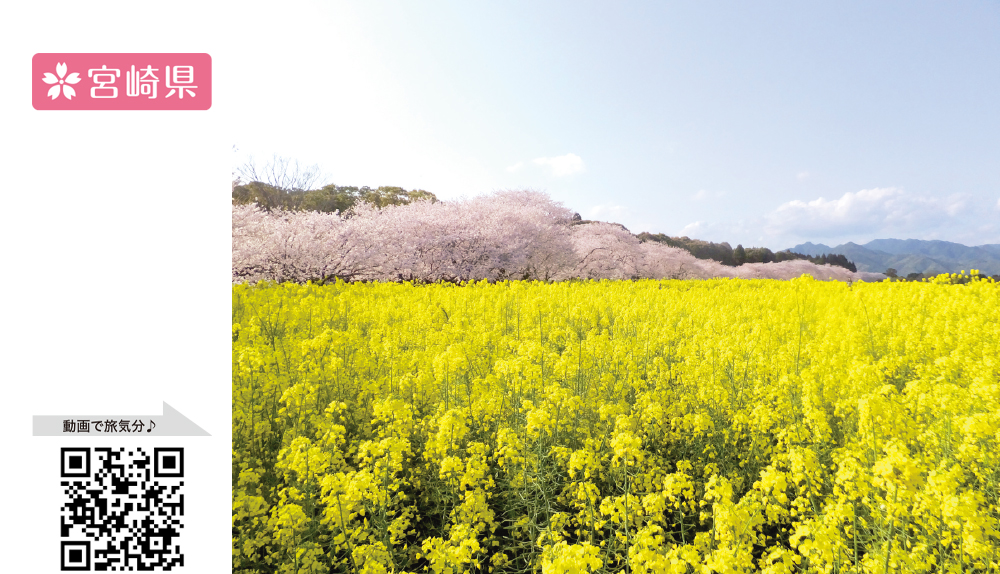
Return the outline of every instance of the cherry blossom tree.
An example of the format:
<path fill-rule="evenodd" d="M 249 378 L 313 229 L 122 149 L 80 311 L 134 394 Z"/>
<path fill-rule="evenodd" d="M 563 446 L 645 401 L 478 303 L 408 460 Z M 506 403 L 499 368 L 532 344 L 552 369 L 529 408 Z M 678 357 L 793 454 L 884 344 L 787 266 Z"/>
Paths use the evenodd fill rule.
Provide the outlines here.
<path fill-rule="evenodd" d="M 265 279 L 277 281 L 311 281 L 323 282 L 337 277 L 347 280 L 361 279 L 371 268 L 378 245 L 373 235 L 365 232 L 365 221 L 346 220 L 338 214 L 322 214 L 315 212 L 293 212 L 277 210 L 269 214 L 255 205 L 233 206 L 233 280 L 254 282 Z"/>
<path fill-rule="evenodd" d="M 379 278 L 461 281 L 484 279 L 491 280 L 533 278 L 549 278 L 562 266 L 571 265 L 568 223 L 572 213 L 543 194 L 527 191 L 503 191 L 487 196 L 452 202 L 418 201 L 408 205 L 390 206 L 379 210 L 366 205 L 352 211 L 351 220 L 376 220 L 379 239 L 386 257 L 380 268 Z"/>
<path fill-rule="evenodd" d="M 706 279 L 716 277 L 789 279 L 805 274 L 824 280 L 882 280 L 882 274 L 863 274 L 828 265 L 819 266 L 804 260 L 747 264 L 735 267 L 695 257 L 687 251 L 655 242 L 641 242 L 621 225 L 597 222 L 572 225 L 572 212 L 542 193 L 528 190 L 508 190 L 469 199 L 445 202 L 418 200 L 406 205 L 388 205 L 380 208 L 364 202 L 344 214 L 274 209 L 268 212 L 255 205 L 233 205 L 233 282 L 263 280 L 325 283 L 333 279 L 395 281 L 399 280 L 452 281 L 526 279 L 554 280 L 574 278 L 595 279 Z"/>
<path fill-rule="evenodd" d="M 716 276 L 707 264 L 716 263 L 714 261 L 699 259 L 686 250 L 665 245 L 660 243 L 650 241 L 639 244 L 639 249 L 642 255 L 641 276 L 645 278 L 656 279 L 702 279 Z"/>
<path fill-rule="evenodd" d="M 639 278 L 643 262 L 643 253 L 638 239 L 620 225 L 599 222 L 574 225 L 572 229 L 572 243 L 576 258 L 576 265 L 567 273 L 569 277 L 592 279 L 630 279 Z"/>
<path fill-rule="evenodd" d="M 233 206 L 233 281 L 269 279 L 280 281 L 323 281 L 337 276 L 346 280 L 394 280 L 405 279 L 461 281 L 536 278 L 547 279 L 574 263 L 568 225 L 573 213 L 541 193 L 529 191 L 502 191 L 489 196 L 453 202 L 416 201 L 411 204 L 377 208 L 369 204 L 359 204 L 346 215 L 276 210 L 269 214 L 254 206 Z"/>

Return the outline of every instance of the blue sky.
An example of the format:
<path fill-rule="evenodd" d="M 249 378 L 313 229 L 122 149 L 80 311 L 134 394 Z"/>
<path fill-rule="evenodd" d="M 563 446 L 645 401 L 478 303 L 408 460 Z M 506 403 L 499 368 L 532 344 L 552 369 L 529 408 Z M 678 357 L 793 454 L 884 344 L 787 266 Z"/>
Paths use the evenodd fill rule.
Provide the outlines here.
<path fill-rule="evenodd" d="M 618 221 L 632 229 L 782 249 L 806 240 L 835 244 L 886 237 L 940 239 L 975 244 L 1000 242 L 1000 6 L 997 2 L 675 3 L 521 2 L 316 2 L 266 10 L 253 4 L 233 15 L 232 25 L 239 30 L 239 58 L 228 64 L 248 79 L 267 69 L 278 81 L 253 80 L 232 106 L 237 117 L 232 137 L 238 159 L 251 152 L 259 161 L 276 153 L 320 166 L 330 181 L 344 185 L 396 185 L 429 190 L 446 199 L 515 187 L 540 189 L 587 217 Z"/>

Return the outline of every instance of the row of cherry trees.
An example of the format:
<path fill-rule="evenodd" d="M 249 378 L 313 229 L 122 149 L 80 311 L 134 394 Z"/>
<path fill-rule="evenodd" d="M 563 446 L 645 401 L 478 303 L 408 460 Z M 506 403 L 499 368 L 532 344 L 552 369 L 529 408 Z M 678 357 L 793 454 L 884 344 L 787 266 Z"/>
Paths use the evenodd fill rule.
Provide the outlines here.
<path fill-rule="evenodd" d="M 255 205 L 233 205 L 233 281 L 325 282 L 338 278 L 348 281 L 367 280 L 393 281 L 397 280 L 450 281 L 524 279 L 559 280 L 577 278 L 591 279 L 752 277 L 786 279 L 808 273 L 819 279 L 853 280 L 882 278 L 879 274 L 853 273 L 840 267 L 820 266 L 802 260 L 731 267 L 709 260 L 698 259 L 685 250 L 653 242 L 643 242 L 619 225 L 598 222 L 572 225 L 572 212 L 542 193 L 522 190 L 501 192 L 460 201 L 438 202 L 423 201 L 380 208 L 360 203 L 347 214 L 298 211 L 265 211 Z"/>

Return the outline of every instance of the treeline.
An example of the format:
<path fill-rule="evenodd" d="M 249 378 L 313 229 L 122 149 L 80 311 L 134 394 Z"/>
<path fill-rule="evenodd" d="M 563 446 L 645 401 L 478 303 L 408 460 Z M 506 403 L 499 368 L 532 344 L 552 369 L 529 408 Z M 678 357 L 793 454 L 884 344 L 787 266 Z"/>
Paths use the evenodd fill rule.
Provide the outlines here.
<path fill-rule="evenodd" d="M 379 208 L 390 206 L 407 205 L 417 200 L 425 199 L 434 202 L 438 201 L 433 193 L 423 190 L 406 190 L 400 187 L 382 186 L 377 188 L 349 186 L 328 185 L 312 190 L 291 189 L 259 181 L 252 182 L 233 186 L 232 195 L 234 205 L 244 205 L 255 204 L 267 211 L 278 209 L 293 211 L 315 211 L 323 213 L 346 213 L 361 203 L 368 203 Z"/>
<path fill-rule="evenodd" d="M 651 241 L 686 250 L 697 258 L 715 261 L 728 266 L 739 266 L 749 263 L 767 263 L 798 260 L 804 260 L 820 265 L 829 264 L 857 272 L 856 265 L 841 254 L 826 254 L 818 256 L 811 256 L 786 250 L 775 252 L 765 247 L 755 247 L 745 248 L 739 243 L 735 249 L 727 242 L 717 243 L 694 239 L 685 236 L 679 237 L 671 237 L 664 234 L 653 234 L 644 231 L 637 236 L 641 242 Z"/>

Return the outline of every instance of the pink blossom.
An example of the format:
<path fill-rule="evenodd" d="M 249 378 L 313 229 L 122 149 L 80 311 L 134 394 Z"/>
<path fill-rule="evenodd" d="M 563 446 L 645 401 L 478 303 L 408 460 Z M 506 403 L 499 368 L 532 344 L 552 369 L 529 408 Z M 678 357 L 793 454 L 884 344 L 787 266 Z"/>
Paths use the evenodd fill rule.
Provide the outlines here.
<path fill-rule="evenodd" d="M 347 214 L 280 211 L 267 212 L 254 205 L 233 205 L 233 282 L 281 281 L 379 280 L 455 281 L 525 279 L 554 280 L 574 278 L 595 279 L 704 279 L 717 277 L 791 279 L 807 273 L 820 280 L 880 280 L 882 274 L 853 273 L 840 267 L 820 266 L 800 260 L 729 267 L 714 261 L 698 259 L 686 251 L 653 242 L 642 243 L 621 225 L 600 222 L 572 225 L 570 211 L 541 192 L 527 190 L 504 190 L 485 196 L 446 202 L 418 201 L 410 204 L 377 208 L 369 204 L 358 205 Z"/>

